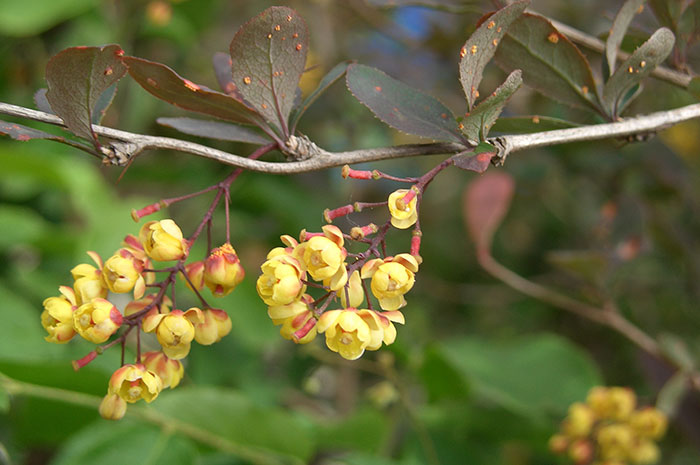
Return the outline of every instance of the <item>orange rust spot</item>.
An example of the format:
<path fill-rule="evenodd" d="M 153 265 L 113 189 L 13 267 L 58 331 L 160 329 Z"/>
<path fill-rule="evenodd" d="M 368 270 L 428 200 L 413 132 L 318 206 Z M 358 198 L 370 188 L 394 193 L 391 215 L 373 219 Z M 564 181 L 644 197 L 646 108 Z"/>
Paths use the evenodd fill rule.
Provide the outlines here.
<path fill-rule="evenodd" d="M 460 52 L 460 56 L 462 59 L 465 55 L 466 57 L 467 51 L 465 47 L 463 47 L 464 48 L 461 48 Z"/>
<path fill-rule="evenodd" d="M 503 29 L 499 26 L 496 31 L 498 33 L 500 33 L 502 30 Z"/>
<path fill-rule="evenodd" d="M 498 42 L 498 40 L 497 39 L 493 39 L 492 44 L 493 46 L 497 46 Z"/>
<path fill-rule="evenodd" d="M 230 94 L 234 92 L 236 89 L 236 87 L 234 83 L 229 81 L 229 82 L 226 83 L 225 88 L 224 87 L 225 92 Z"/>
<path fill-rule="evenodd" d="M 634 73 L 634 69 L 631 65 L 628 69 L 628 72 L 631 73 L 629 74 Z"/>
<path fill-rule="evenodd" d="M 494 21 L 490 21 L 487 26 L 487 29 L 493 29 L 491 28 L 495 27 L 495 23 Z"/>
<path fill-rule="evenodd" d="M 552 32 L 547 36 L 547 40 L 550 42 L 554 44 L 558 43 L 559 39 L 559 36 L 557 32 Z"/>
<path fill-rule="evenodd" d="M 298 33 L 295 33 L 291 36 L 294 38 L 298 38 Z"/>
<path fill-rule="evenodd" d="M 587 94 L 589 90 L 587 86 L 582 86 L 581 90 L 583 94 Z"/>
<path fill-rule="evenodd" d="M 118 57 L 120 57 L 124 56 L 125 53 L 124 50 L 120 49 L 116 51 L 115 54 Z"/>
<path fill-rule="evenodd" d="M 112 74 L 113 74 L 113 68 L 110 66 L 109 66 L 105 69 L 104 74 L 104 75 L 108 76 Z"/>
<path fill-rule="evenodd" d="M 292 16 L 290 15 L 288 15 L 286 19 L 287 19 L 288 22 L 291 22 L 292 20 Z"/>
<path fill-rule="evenodd" d="M 472 85 L 471 91 L 474 98 L 478 98 L 480 94 L 479 93 L 477 89 L 473 86 Z"/>
<path fill-rule="evenodd" d="M 281 30 L 281 26 L 280 25 L 276 25 L 274 29 L 277 31 L 280 31 Z"/>
<path fill-rule="evenodd" d="M 269 107 L 264 103 L 260 106 L 264 109 L 266 109 Z"/>
<path fill-rule="evenodd" d="M 192 82 L 186 79 L 184 79 L 184 85 L 189 89 L 193 91 L 196 91 L 200 89 L 200 87 Z"/>
<path fill-rule="evenodd" d="M 267 36 L 268 39 L 271 39 L 272 38 L 272 34 L 270 32 Z"/>
<path fill-rule="evenodd" d="M 491 160 L 492 154 L 486 153 L 480 153 L 476 155 L 476 160 L 480 162 L 486 162 Z"/>
<path fill-rule="evenodd" d="M 442 119 L 447 119 L 447 114 L 445 113 L 443 113 L 440 115 Z"/>
<path fill-rule="evenodd" d="M 17 136 L 16 140 L 21 141 L 26 141 L 30 140 L 30 136 L 25 134 L 21 134 Z"/>
<path fill-rule="evenodd" d="M 375 91 L 377 92 L 381 92 L 382 90 L 383 89 L 379 86 L 375 86 Z"/>
<path fill-rule="evenodd" d="M 478 49 L 477 45 L 473 45 L 470 50 L 471 54 L 474 55 L 476 54 Z"/>
<path fill-rule="evenodd" d="M 641 14 L 642 13 L 644 9 L 644 5 L 640 5 L 636 12 L 637 14 Z"/>
<path fill-rule="evenodd" d="M 458 126 L 459 129 L 462 130 L 464 129 L 464 125 L 463 123 L 459 123 Z"/>
<path fill-rule="evenodd" d="M 646 62 L 644 60 L 640 62 L 640 67 L 643 68 L 646 66 Z"/>
<path fill-rule="evenodd" d="M 297 44 L 295 48 L 297 51 L 301 51 L 302 49 L 302 44 L 300 43 L 298 44 Z"/>
<path fill-rule="evenodd" d="M 244 84 L 248 85 L 251 84 L 252 81 L 250 77 L 246 76 L 243 80 Z"/>
<path fill-rule="evenodd" d="M 158 87 L 158 83 L 153 79 L 149 77 L 147 80 L 146 80 L 149 85 L 153 87 Z"/>
<path fill-rule="evenodd" d="M 286 39 L 286 37 L 282 37 L 282 39 L 280 40 L 285 41 Z"/>
<path fill-rule="evenodd" d="M 537 116 L 533 116 L 532 118 L 532 122 L 535 124 L 539 124 L 540 122 L 540 118 Z"/>
<path fill-rule="evenodd" d="M 397 112 L 399 112 L 399 109 L 397 107 L 393 107 L 392 111 Z"/>

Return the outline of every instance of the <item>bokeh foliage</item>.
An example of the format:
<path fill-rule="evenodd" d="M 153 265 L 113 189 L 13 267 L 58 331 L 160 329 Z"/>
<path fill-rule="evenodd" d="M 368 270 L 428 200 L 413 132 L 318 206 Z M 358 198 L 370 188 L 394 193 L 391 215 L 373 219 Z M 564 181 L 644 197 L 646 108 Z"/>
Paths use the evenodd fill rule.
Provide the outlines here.
<path fill-rule="evenodd" d="M 279 337 L 253 287 L 259 265 L 280 234 L 319 229 L 323 209 L 358 200 L 381 201 L 397 186 L 387 182 L 342 181 L 339 169 L 285 177 L 249 173 L 232 186 L 232 235 L 249 277 L 234 293 L 220 301 L 233 320 L 233 333 L 214 347 L 193 347 L 182 388 L 164 394 L 152 405 L 116 424 L 100 420 L 95 407 L 0 393 L 0 462 L 6 449 L 12 463 L 93 464 L 215 464 L 248 463 L 235 447 L 304 462 L 382 465 L 427 463 L 436 455 L 442 464 L 556 464 L 545 445 L 569 405 L 595 384 L 628 385 L 652 403 L 669 369 L 642 355 L 619 335 L 516 293 L 480 270 L 463 223 L 462 192 L 475 175 L 458 170 L 443 172 L 427 193 L 422 213 L 424 261 L 395 345 L 349 364 L 317 345 L 297 347 Z M 693 357 L 700 355 L 699 323 L 700 280 L 700 141 L 697 121 L 670 129 L 642 145 L 613 142 L 574 144 L 516 154 L 503 168 L 517 180 L 513 205 L 494 241 L 494 256 L 519 273 L 595 304 L 613 298 L 630 319 L 653 335 L 668 334 L 681 341 Z M 223 178 L 230 168 L 174 152 L 142 154 L 117 185 L 118 172 L 81 153 L 43 140 L 21 143 L 2 139 L 0 151 L 0 372 L 27 383 L 101 396 L 120 356 L 110 351 L 76 374 L 69 362 L 91 350 L 86 342 L 57 347 L 44 342 L 39 319 L 42 300 L 68 281 L 70 269 L 91 249 L 108 256 L 126 234 L 138 231 L 128 212 L 158 199 L 192 192 Z M 171 2 L 34 0 L 1 3 L 0 15 L 0 100 L 31 107 L 33 91 L 44 86 L 44 67 L 49 57 L 68 46 L 118 43 L 130 54 L 169 64 L 195 81 L 216 88 L 210 55 L 225 50 L 238 26 L 273 2 L 206 0 Z M 368 64 L 440 98 L 456 115 L 466 112 L 458 71 L 459 49 L 489 6 L 463 1 L 428 2 L 463 9 L 463 14 L 413 7 L 379 9 L 385 2 L 286 1 L 307 20 L 310 31 L 309 69 L 301 80 L 307 95 L 334 64 L 350 58 Z M 338 83 L 308 111 L 298 128 L 326 149 L 342 150 L 418 141 L 383 126 Z M 183 116 L 183 112 L 154 99 L 133 82 L 123 81 L 104 124 L 136 132 L 181 136 L 155 123 L 160 116 Z M 697 399 L 690 397 L 663 447 L 665 464 L 697 464 L 700 439 Z M 606 30 L 618 6 L 605 2 L 541 2 L 539 11 L 594 34 Z M 540 114 L 591 124 L 596 118 L 551 101 L 524 87 L 511 99 L 506 116 Z M 647 81 L 648 90 L 633 104 L 632 113 L 661 110 L 693 102 L 692 95 L 661 82 Z M 413 176 L 429 170 L 440 158 L 427 157 L 371 165 L 396 175 Z M 170 212 L 188 235 L 203 213 L 209 199 L 198 199 L 175 206 Z M 214 444 L 161 427 L 170 420 L 223 440 Z M 648 11 L 634 23 L 630 36 L 647 37 L 660 25 Z M 505 79 L 505 73 L 490 64 L 481 87 L 492 91 Z M 408 248 L 409 237 L 397 233 L 389 240 L 398 253 Z M 211 144 L 241 154 L 251 150 L 247 146 L 215 141 Z M 365 213 L 339 223 L 344 227 L 373 218 Z M 223 240 L 223 221 L 220 217 L 213 237 Z M 587 57 L 599 70 L 600 56 Z M 639 42 L 622 44 L 629 51 Z"/>

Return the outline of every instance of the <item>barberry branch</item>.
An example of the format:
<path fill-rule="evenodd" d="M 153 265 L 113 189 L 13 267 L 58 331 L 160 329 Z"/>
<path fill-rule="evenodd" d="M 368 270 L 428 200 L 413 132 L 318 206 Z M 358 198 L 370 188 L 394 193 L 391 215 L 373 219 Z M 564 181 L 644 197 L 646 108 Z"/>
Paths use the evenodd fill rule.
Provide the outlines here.
<path fill-rule="evenodd" d="M 168 149 L 212 159 L 243 169 L 273 174 L 288 174 L 308 172 L 356 163 L 439 154 L 453 154 L 464 151 L 465 146 L 453 143 L 414 144 L 340 152 L 329 152 L 314 145 L 308 153 L 300 154 L 292 152 L 293 156 L 305 159 L 283 163 L 269 162 L 248 158 L 195 143 L 178 139 L 137 134 L 102 126 L 93 125 L 94 133 L 116 141 L 103 146 L 105 158 L 112 164 L 124 165 L 132 158 L 147 149 Z M 615 122 L 521 135 L 506 135 L 487 140 L 498 148 L 497 161 L 501 164 L 510 153 L 531 148 L 562 144 L 572 142 L 598 140 L 633 136 L 640 138 L 682 122 L 700 117 L 700 103 L 630 118 Z M 15 105 L 0 102 L 0 113 L 64 127 L 62 120 L 57 116 Z M 308 151 L 308 144 L 299 144 L 298 137 L 291 136 L 295 143 L 280 147 L 276 143 L 266 146 L 268 152 L 272 146 L 289 153 L 292 148 L 302 145 Z"/>

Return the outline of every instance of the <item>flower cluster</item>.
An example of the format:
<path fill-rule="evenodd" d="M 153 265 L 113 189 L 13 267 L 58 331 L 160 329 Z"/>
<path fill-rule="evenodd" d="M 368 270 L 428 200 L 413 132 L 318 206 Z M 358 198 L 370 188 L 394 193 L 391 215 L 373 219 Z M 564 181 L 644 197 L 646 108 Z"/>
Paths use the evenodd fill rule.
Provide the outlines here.
<path fill-rule="evenodd" d="M 288 235 L 280 236 L 284 247 L 272 248 L 261 268 L 262 273 L 258 278 L 256 287 L 260 297 L 268 307 L 268 314 L 275 325 L 281 325 L 280 333 L 286 339 L 303 344 L 312 341 L 318 333 L 325 333 L 327 347 L 349 361 L 357 359 L 367 350 L 377 350 L 383 345 L 392 344 L 396 338 L 394 323 L 404 324 L 404 315 L 398 310 L 406 305 L 405 295 L 413 287 L 420 262 L 417 241 L 412 241 L 411 252 L 388 256 L 384 253 L 386 234 L 391 225 L 403 230 L 417 223 L 416 190 L 401 189 L 391 194 L 387 202 L 390 218 L 382 229 L 373 224 L 353 228 L 348 236 L 335 225 L 324 225 L 320 233 L 301 232 L 299 241 Z M 332 210 L 326 210 L 323 215 L 329 223 L 338 217 L 362 209 L 355 204 Z M 368 250 L 359 254 L 349 254 L 345 246 L 348 240 L 368 244 Z M 316 300 L 307 293 L 308 287 L 321 288 L 326 294 Z M 341 308 L 326 310 L 333 301 L 339 301 Z M 374 310 L 370 297 L 375 298 L 381 310 Z M 362 280 L 369 280 L 369 292 Z"/>
<path fill-rule="evenodd" d="M 557 454 L 567 454 L 576 465 L 607 465 L 648 464 L 657 463 L 660 453 L 655 441 L 663 437 L 667 428 L 667 419 L 664 413 L 653 407 L 636 408 L 636 395 L 631 389 L 619 387 L 595 387 L 589 392 L 586 403 L 575 403 L 570 406 L 568 415 L 562 424 L 561 431 L 550 439 L 550 449 Z"/>
<path fill-rule="evenodd" d="M 130 235 L 125 238 L 123 246 L 104 262 L 97 253 L 87 252 L 96 265 L 82 263 L 71 270 L 74 281 L 73 286 L 60 286 L 60 296 L 45 299 L 41 321 L 48 334 L 45 340 L 56 343 L 66 343 L 77 334 L 96 345 L 107 342 L 121 327 L 125 328 L 119 337 L 73 363 L 76 370 L 93 360 L 99 353 L 117 343 L 125 344 L 127 335 L 136 327 L 137 338 L 143 333 L 153 333 L 162 350 L 141 354 L 137 343 L 136 364 L 125 364 L 112 374 L 107 394 L 100 405 L 100 414 L 106 419 L 120 419 L 125 413 L 127 404 L 143 399 L 152 402 L 164 388 L 175 388 L 184 376 L 184 367 L 181 360 L 188 355 L 193 340 L 205 346 L 217 342 L 231 330 L 231 320 L 225 311 L 209 307 L 199 293 L 206 285 L 214 296 L 224 296 L 231 292 L 243 279 L 244 273 L 234 249 L 227 243 L 211 251 L 206 259 L 184 265 L 189 253 L 190 243 L 172 219 L 144 223 L 137 237 Z M 196 292 L 203 304 L 203 309 L 192 307 L 185 311 L 173 308 L 173 301 L 165 295 L 168 287 L 174 285 L 174 277 L 179 273 L 185 278 L 188 286 Z M 120 311 L 109 299 L 110 295 L 131 293 L 134 298 Z M 153 269 L 153 262 L 177 262 L 176 265 L 159 270 Z M 156 272 L 166 272 L 170 275 L 162 281 L 156 282 Z M 145 294 L 148 287 L 156 288 L 157 293 Z"/>

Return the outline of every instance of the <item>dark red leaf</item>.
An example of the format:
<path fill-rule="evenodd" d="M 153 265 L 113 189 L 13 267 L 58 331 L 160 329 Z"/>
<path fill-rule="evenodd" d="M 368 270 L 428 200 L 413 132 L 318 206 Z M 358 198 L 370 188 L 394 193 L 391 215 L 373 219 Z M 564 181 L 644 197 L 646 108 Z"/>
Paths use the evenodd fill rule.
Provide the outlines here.
<path fill-rule="evenodd" d="M 475 243 L 477 250 L 481 253 L 490 253 L 493 236 L 509 208 L 515 188 L 514 179 L 508 174 L 499 170 L 499 172 L 490 172 L 474 180 L 467 188 L 464 193 L 463 200 L 464 212 L 468 229 Z"/>
<path fill-rule="evenodd" d="M 22 141 L 26 141 L 34 139 L 54 140 L 55 141 L 63 142 L 65 139 L 62 137 L 15 123 L 0 121 L 0 134 L 8 136 L 15 140 Z"/>
<path fill-rule="evenodd" d="M 497 155 L 497 153 L 494 147 L 487 143 L 481 143 L 472 151 L 459 154 L 454 157 L 454 165 L 459 168 L 464 170 L 477 172 L 478 173 L 484 173 L 488 168 L 491 163 L 492 158 Z"/>
<path fill-rule="evenodd" d="M 189 118 L 169 118 L 161 117 L 156 120 L 160 124 L 175 129 L 183 133 L 191 135 L 222 140 L 248 143 L 260 145 L 270 143 L 271 139 L 267 138 L 250 128 L 219 121 L 211 121 Z"/>
<path fill-rule="evenodd" d="M 124 76 L 126 69 L 121 60 L 122 50 L 118 45 L 108 45 L 101 48 L 97 47 L 73 47 L 60 52 L 49 60 L 46 70 L 46 78 L 48 85 L 48 91 L 46 97 L 55 114 L 61 117 L 70 131 L 79 136 L 93 141 L 95 145 L 99 145 L 91 126 L 96 105 L 104 92 Z"/>

